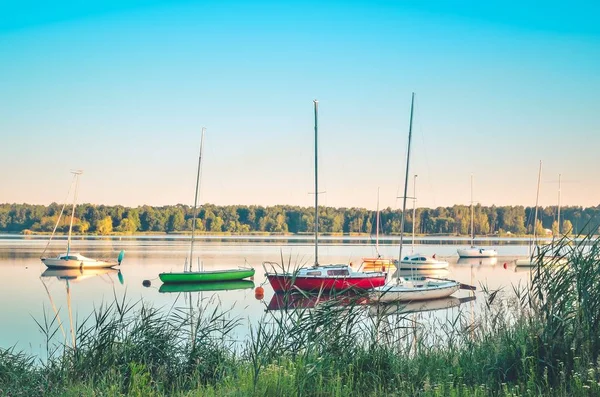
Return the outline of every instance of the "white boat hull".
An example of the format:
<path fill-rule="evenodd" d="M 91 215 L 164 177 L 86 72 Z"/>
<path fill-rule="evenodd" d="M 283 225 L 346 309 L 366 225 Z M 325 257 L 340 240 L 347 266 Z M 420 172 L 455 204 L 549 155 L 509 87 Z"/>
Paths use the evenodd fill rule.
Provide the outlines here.
<path fill-rule="evenodd" d="M 69 259 L 64 258 L 64 255 L 59 255 L 58 257 L 52 258 L 41 258 L 42 262 L 49 268 L 71 269 L 100 268 L 108 268 L 113 267 L 118 265 L 118 262 L 109 262 L 101 260 L 97 260 L 89 258 L 79 255 L 73 255 L 69 256 Z"/>
<path fill-rule="evenodd" d="M 375 288 L 369 295 L 370 299 L 374 301 L 383 303 L 387 302 L 408 301 L 415 301 L 436 299 L 445 298 L 451 295 L 460 289 L 460 283 L 452 280 L 435 280 L 424 278 L 417 281 L 405 281 L 398 284 L 389 285 Z"/>
<path fill-rule="evenodd" d="M 483 248 L 471 247 L 472 248 L 457 249 L 459 257 L 464 258 L 482 258 L 497 257 L 497 250 Z"/>
<path fill-rule="evenodd" d="M 402 260 L 398 269 L 407 270 L 435 270 L 444 269 L 448 268 L 449 264 L 445 261 L 425 262 L 406 261 Z"/>

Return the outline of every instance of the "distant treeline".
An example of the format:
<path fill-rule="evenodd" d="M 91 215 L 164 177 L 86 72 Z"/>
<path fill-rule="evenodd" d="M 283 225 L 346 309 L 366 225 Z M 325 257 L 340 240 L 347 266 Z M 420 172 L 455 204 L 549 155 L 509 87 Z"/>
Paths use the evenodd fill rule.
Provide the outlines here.
<path fill-rule="evenodd" d="M 143 206 L 135 208 L 86 204 L 76 206 L 73 228 L 74 232 L 106 235 L 113 233 L 158 232 L 173 233 L 191 231 L 193 215 L 193 209 L 186 205 L 163 206 L 159 207 Z M 267 207 L 238 205 L 230 206 L 220 206 L 205 204 L 198 209 L 196 227 L 198 231 L 217 233 L 314 233 L 314 208 L 280 205 Z M 475 208 L 474 226 L 476 235 L 505 234 L 531 234 L 534 208 L 519 206 L 484 207 L 478 204 Z M 0 204 L 0 232 L 53 232 L 63 205 L 53 203 L 48 206 L 23 204 Z M 468 235 L 470 231 L 470 206 L 454 205 L 453 207 L 417 208 L 415 219 L 415 231 L 419 234 L 435 234 Z M 322 233 L 357 233 L 376 234 L 376 212 L 361 208 L 343 208 L 319 207 L 319 228 Z M 597 233 L 600 222 L 600 206 L 585 208 L 576 206 L 560 208 L 561 233 Z M 401 226 L 401 211 L 388 208 L 380 211 L 380 232 L 387 235 L 399 234 Z M 539 208 L 537 234 L 547 234 L 547 229 L 557 233 L 557 206 Z M 71 207 L 66 207 L 56 231 L 67 233 L 70 221 Z M 406 232 L 412 232 L 413 218 L 411 209 L 407 214 L 404 228 Z"/>

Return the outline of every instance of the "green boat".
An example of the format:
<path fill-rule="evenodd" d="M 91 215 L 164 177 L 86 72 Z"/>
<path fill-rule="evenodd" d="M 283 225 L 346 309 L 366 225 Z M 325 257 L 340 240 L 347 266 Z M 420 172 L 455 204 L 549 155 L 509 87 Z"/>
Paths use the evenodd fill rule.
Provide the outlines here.
<path fill-rule="evenodd" d="M 199 271 L 192 271 L 194 247 L 197 213 L 199 188 L 201 171 L 202 157 L 205 128 L 202 128 L 201 140 L 198 161 L 197 175 L 195 195 L 192 222 L 192 229 L 190 245 L 189 265 L 187 258 L 182 272 L 159 273 L 159 277 L 162 282 L 166 284 L 201 283 L 210 283 L 240 280 L 254 276 L 255 272 L 254 268 L 240 268 L 221 270 L 213 270 L 205 271 L 200 265 L 200 260 L 198 264 Z"/>
<path fill-rule="evenodd" d="M 254 276 L 255 272 L 254 268 L 240 268 L 236 269 L 219 270 L 201 271 L 188 271 L 180 272 L 160 273 L 159 276 L 160 280 L 164 283 L 206 283 L 239 280 Z"/>
<path fill-rule="evenodd" d="M 159 293 L 193 292 L 212 291 L 238 290 L 254 288 L 254 282 L 249 280 L 238 280 L 236 281 L 210 282 L 208 283 L 184 283 L 162 284 L 159 289 Z"/>

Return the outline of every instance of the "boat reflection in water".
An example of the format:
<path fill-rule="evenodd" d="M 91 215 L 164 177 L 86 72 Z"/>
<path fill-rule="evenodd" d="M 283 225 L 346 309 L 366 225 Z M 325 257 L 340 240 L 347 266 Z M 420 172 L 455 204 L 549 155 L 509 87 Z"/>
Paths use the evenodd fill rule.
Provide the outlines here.
<path fill-rule="evenodd" d="M 457 265 L 476 265 L 493 266 L 497 264 L 498 258 L 496 257 L 487 257 L 473 258 L 469 258 L 463 257 L 465 258 L 459 258 L 457 262 Z"/>
<path fill-rule="evenodd" d="M 162 284 L 159 289 L 160 293 L 197 292 L 210 291 L 217 291 L 238 290 L 254 288 L 254 282 L 249 280 L 236 280 L 234 281 L 228 281 L 204 283 L 192 283 L 170 284 Z"/>
<path fill-rule="evenodd" d="M 40 280 L 44 286 L 55 315 L 56 320 L 62 332 L 66 345 L 67 336 L 54 301 L 47 286 L 46 281 L 50 281 L 54 278 L 65 282 L 67 302 L 67 306 L 69 318 L 71 345 L 74 349 L 76 346 L 76 337 L 74 329 L 74 324 L 72 315 L 71 296 L 71 283 L 78 283 L 90 278 L 99 277 L 105 281 L 114 285 L 114 281 L 110 276 L 116 274 L 120 283 L 124 283 L 123 276 L 119 269 L 107 268 L 47 268 L 40 276 Z"/>
<path fill-rule="evenodd" d="M 472 296 L 460 298 L 449 296 L 451 297 L 429 300 L 393 303 L 389 304 L 376 304 L 369 307 L 369 314 L 376 316 L 384 316 L 394 314 L 425 312 L 447 309 L 457 307 L 464 303 L 476 300 L 475 296 Z"/>
<path fill-rule="evenodd" d="M 119 281 L 123 284 L 123 278 L 120 270 L 112 268 L 61 268 L 63 269 L 55 268 L 48 268 L 39 276 L 43 278 L 51 278 L 55 277 L 60 280 L 67 280 L 73 282 L 80 282 L 88 278 L 110 274 L 118 274 Z"/>
<path fill-rule="evenodd" d="M 267 311 L 305 309 L 313 308 L 320 304 L 325 303 L 335 306 L 349 306 L 366 304 L 368 301 L 368 295 L 363 291 L 359 291 L 352 289 L 333 293 L 322 292 L 320 293 L 306 293 L 302 292 L 288 293 L 275 293 L 267 306 Z"/>

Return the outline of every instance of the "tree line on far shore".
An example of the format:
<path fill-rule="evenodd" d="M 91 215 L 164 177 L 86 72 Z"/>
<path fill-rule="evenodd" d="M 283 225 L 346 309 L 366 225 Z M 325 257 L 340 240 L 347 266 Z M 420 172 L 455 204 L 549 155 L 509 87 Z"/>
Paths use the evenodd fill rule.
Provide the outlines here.
<path fill-rule="evenodd" d="M 83 204 L 76 207 L 72 232 L 105 235 L 120 233 L 126 234 L 154 232 L 173 233 L 190 232 L 192 227 L 193 207 L 181 204 L 161 207 L 143 206 L 132 208 L 121 206 Z M 224 206 L 206 204 L 197 209 L 196 230 L 201 232 L 238 234 L 253 233 L 297 234 L 314 232 L 314 208 L 282 205 L 265 207 L 261 206 L 232 205 Z M 411 233 L 414 221 L 416 234 L 470 235 L 470 206 L 455 205 L 451 207 L 417 208 L 414 220 L 412 210 L 407 210 L 404 228 L 405 232 Z M 474 209 L 474 227 L 476 235 L 532 234 L 535 208 L 519 206 L 485 206 L 477 205 Z M 49 206 L 24 204 L 0 204 L 0 232 L 21 233 L 42 233 L 53 232 L 63 206 L 53 202 Z M 319 207 L 319 229 L 321 233 L 344 234 L 376 234 L 376 212 L 362 208 L 345 208 Z M 562 207 L 560 211 L 561 234 L 597 233 L 600 222 L 600 206 L 584 208 L 577 206 Z M 536 235 L 558 234 L 557 206 L 549 206 L 539 209 Z M 388 235 L 398 235 L 401 228 L 401 211 L 387 208 L 380 211 L 380 233 Z M 57 228 L 58 232 L 67 233 L 71 219 L 71 208 L 67 207 L 63 213 Z"/>

